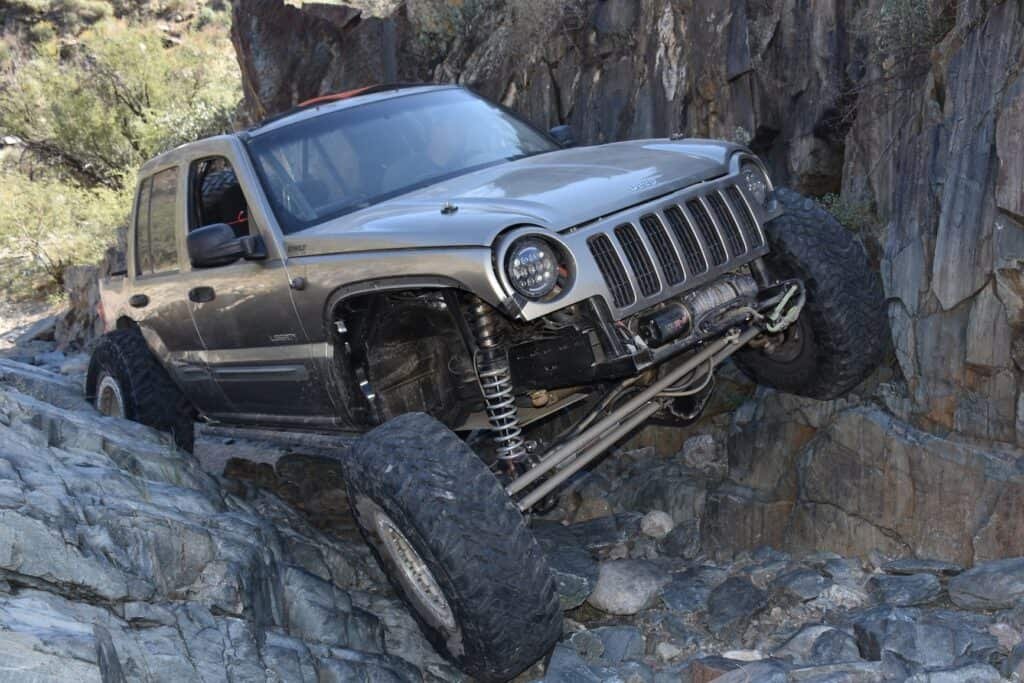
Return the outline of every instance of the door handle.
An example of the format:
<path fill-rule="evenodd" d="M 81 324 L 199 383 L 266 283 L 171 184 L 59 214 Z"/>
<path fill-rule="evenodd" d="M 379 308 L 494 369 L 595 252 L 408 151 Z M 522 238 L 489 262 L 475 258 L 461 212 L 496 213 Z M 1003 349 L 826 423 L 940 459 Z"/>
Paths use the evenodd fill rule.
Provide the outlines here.
<path fill-rule="evenodd" d="M 206 303 L 214 300 L 215 296 L 215 292 L 213 288 L 208 286 L 200 286 L 190 290 L 188 294 L 190 301 L 197 303 Z"/>
<path fill-rule="evenodd" d="M 135 294 L 129 297 L 128 302 L 130 306 L 137 308 L 142 308 L 148 305 L 149 301 L 149 297 L 144 294 Z"/>

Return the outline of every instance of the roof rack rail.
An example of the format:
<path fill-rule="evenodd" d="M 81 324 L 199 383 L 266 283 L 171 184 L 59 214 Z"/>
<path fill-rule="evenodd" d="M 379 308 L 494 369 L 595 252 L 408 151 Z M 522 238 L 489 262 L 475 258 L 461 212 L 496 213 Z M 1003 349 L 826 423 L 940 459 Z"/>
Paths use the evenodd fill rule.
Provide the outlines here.
<path fill-rule="evenodd" d="M 252 126 L 251 131 L 265 125 L 312 107 L 385 91 L 433 85 L 429 83 L 390 83 L 388 84 L 376 84 L 334 93 L 329 93 L 302 101 L 290 109 L 262 120 Z"/>

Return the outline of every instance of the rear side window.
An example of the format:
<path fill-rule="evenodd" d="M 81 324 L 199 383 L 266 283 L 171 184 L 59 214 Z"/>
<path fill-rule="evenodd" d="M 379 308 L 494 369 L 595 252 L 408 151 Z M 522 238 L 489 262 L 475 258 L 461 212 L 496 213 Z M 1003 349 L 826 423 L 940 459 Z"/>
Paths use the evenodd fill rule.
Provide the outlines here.
<path fill-rule="evenodd" d="M 175 235 L 177 196 L 177 168 L 169 168 L 154 175 L 143 182 L 140 187 L 136 220 L 136 275 L 157 274 L 176 270 L 178 266 L 177 244 Z"/>

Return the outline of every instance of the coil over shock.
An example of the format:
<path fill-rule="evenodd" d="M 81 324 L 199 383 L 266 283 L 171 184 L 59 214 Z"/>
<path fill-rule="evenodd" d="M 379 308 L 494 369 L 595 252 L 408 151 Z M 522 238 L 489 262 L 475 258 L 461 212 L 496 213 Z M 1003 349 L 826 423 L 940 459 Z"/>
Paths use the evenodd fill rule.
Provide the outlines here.
<path fill-rule="evenodd" d="M 527 455 L 514 397 L 510 369 L 506 350 L 498 338 L 496 313 L 490 305 L 479 299 L 475 299 L 470 309 L 478 349 L 474 358 L 474 366 L 486 404 L 486 410 L 497 447 L 497 458 L 507 462 L 518 462 Z"/>

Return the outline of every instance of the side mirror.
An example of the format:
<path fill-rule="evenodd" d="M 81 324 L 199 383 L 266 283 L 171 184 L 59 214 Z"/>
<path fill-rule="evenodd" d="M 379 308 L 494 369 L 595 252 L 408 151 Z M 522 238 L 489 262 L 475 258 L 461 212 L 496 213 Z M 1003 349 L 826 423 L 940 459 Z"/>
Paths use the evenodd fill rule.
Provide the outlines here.
<path fill-rule="evenodd" d="M 231 264 L 241 258 L 249 260 L 263 259 L 267 256 L 265 246 L 259 236 L 236 237 L 233 228 L 225 223 L 217 223 L 197 228 L 187 235 L 187 248 L 191 264 L 197 268 L 207 268 Z"/>
<path fill-rule="evenodd" d="M 575 146 L 576 142 L 570 125 L 560 125 L 550 129 L 549 134 L 561 147 L 566 148 Z"/>

